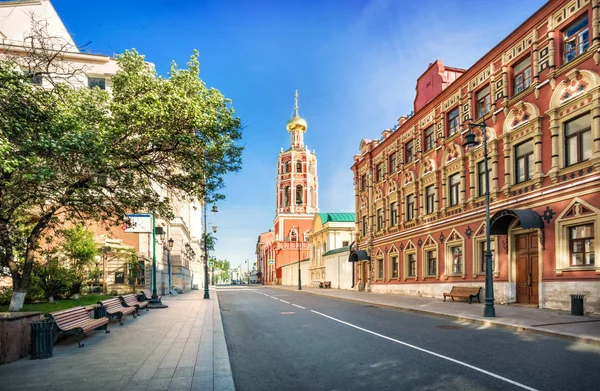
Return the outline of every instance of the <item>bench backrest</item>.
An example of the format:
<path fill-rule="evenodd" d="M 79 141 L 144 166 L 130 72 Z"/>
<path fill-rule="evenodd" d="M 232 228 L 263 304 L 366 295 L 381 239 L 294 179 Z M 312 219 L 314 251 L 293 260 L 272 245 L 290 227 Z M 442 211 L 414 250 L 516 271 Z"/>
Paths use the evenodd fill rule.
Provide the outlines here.
<path fill-rule="evenodd" d="M 481 288 L 479 287 L 467 287 L 453 286 L 451 292 L 453 294 L 465 294 L 474 295 L 478 294 Z"/>
<path fill-rule="evenodd" d="M 69 329 L 73 325 L 90 319 L 90 316 L 87 310 L 82 306 L 81 306 L 46 314 L 46 317 L 51 317 L 55 322 L 58 327 L 62 329 Z"/>
<path fill-rule="evenodd" d="M 121 296 L 125 302 L 126 303 L 129 305 L 138 304 L 137 296 L 134 294 L 127 294 L 129 295 L 125 295 Z"/>
<path fill-rule="evenodd" d="M 152 296 L 152 292 L 150 290 L 146 289 L 141 291 L 147 298 L 151 298 Z"/>
<path fill-rule="evenodd" d="M 118 297 L 113 298 L 102 301 L 97 302 L 107 308 L 108 312 L 114 309 L 118 310 L 123 308 L 123 306 Z"/>

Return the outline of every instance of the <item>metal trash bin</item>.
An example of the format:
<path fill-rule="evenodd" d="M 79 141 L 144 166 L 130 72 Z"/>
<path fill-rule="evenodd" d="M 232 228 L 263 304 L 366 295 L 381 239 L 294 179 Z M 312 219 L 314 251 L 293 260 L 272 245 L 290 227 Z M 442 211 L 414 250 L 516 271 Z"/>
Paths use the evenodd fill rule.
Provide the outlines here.
<path fill-rule="evenodd" d="M 100 319 L 106 317 L 107 315 L 106 307 L 100 305 L 96 305 L 98 306 L 95 306 L 93 311 L 94 313 L 94 319 Z"/>
<path fill-rule="evenodd" d="M 583 300 L 584 296 L 583 294 L 571 294 L 571 313 L 572 315 L 583 316 L 584 314 L 584 304 Z"/>
<path fill-rule="evenodd" d="M 39 320 L 41 321 L 31 322 L 31 346 L 30 350 L 31 354 L 31 359 L 44 359 L 52 357 L 53 353 L 54 335 L 54 320 Z"/>

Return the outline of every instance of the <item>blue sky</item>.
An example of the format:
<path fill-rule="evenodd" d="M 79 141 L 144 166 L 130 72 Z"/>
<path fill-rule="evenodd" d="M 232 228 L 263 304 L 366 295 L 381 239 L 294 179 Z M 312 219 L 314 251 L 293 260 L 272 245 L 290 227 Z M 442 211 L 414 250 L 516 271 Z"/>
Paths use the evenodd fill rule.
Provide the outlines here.
<path fill-rule="evenodd" d="M 106 0 L 101 3 L 70 0 L 52 0 L 54 6 L 78 44 L 92 43 L 87 47 L 96 52 L 119 53 L 134 47 L 155 65 L 161 74 L 167 73 L 171 59 L 184 66 L 194 48 L 200 51 L 201 77 L 209 86 L 217 88 L 230 98 L 244 126 L 243 171 L 227 176 L 226 200 L 218 205 L 220 213 L 209 220 L 219 226 L 215 255 L 236 265 L 255 258 L 254 251 L 258 235 L 272 227 L 275 210 L 276 163 L 279 150 L 290 145 L 285 125 L 292 113 L 294 90 L 299 89 L 300 114 L 309 122 L 304 143 L 318 154 L 319 204 L 321 212 L 353 212 L 352 162 L 362 138 L 378 138 L 382 130 L 393 126 L 399 116 L 412 111 L 417 79 L 434 60 L 440 59 L 448 66 L 468 68 L 544 4 L 543 0 L 506 0 L 502 2 L 483 0 L 425 0 L 415 1 L 387 0 L 221 1 L 181 0 L 174 2 L 156 0 L 136 1 Z"/>

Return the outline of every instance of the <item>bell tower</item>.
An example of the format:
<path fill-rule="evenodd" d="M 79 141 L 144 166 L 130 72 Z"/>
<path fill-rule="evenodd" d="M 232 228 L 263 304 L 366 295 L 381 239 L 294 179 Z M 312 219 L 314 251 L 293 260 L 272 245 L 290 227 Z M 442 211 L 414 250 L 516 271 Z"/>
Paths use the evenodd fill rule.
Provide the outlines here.
<path fill-rule="evenodd" d="M 289 263 L 298 261 L 299 247 L 302 259 L 308 258 L 308 232 L 310 231 L 314 214 L 318 212 L 318 190 L 317 159 L 314 151 L 310 151 L 304 143 L 304 134 L 307 129 L 307 122 L 299 114 L 298 90 L 294 98 L 294 107 L 292 116 L 286 124 L 286 128 L 290 136 L 290 147 L 284 151 L 283 147 L 278 155 L 276 185 L 276 215 L 274 219 L 275 243 L 276 253 L 275 260 L 278 271 L 281 266 Z"/>

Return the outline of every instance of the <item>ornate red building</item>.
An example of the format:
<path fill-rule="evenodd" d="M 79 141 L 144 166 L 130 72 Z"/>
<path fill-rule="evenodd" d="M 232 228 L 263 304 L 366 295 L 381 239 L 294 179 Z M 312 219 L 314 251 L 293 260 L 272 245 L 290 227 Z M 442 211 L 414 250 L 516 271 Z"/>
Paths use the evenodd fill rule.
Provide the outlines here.
<path fill-rule="evenodd" d="M 281 266 L 299 261 L 308 258 L 308 234 L 310 230 L 314 214 L 318 212 L 318 191 L 317 160 L 315 152 L 308 149 L 304 143 L 304 134 L 307 129 L 307 122 L 298 115 L 298 94 L 296 90 L 294 114 L 285 127 L 290 134 L 290 148 L 279 153 L 277 165 L 276 194 L 276 214 L 274 220 L 274 240 L 273 244 L 275 259 L 275 277 L 271 280 L 276 284 L 281 277 Z"/>
<path fill-rule="evenodd" d="M 445 68 L 440 61 L 434 62 L 418 80 L 414 116 L 402 116 L 394 129 L 386 129 L 379 140 L 362 140 L 352 167 L 355 183 L 357 245 L 368 252 L 370 259 L 356 263 L 360 289 L 437 297 L 455 285 L 483 285 L 485 278 L 484 248 L 485 238 L 485 170 L 483 148 L 467 148 L 463 146 L 469 123 L 485 124 L 487 138 L 492 222 L 492 235 L 493 274 L 496 302 L 533 304 L 543 308 L 569 309 L 571 293 L 585 294 L 585 311 L 600 312 L 600 233 L 600 20 L 598 0 L 554 0 L 547 3 L 469 69 Z M 476 127 L 477 138 L 482 141 L 483 132 Z"/>

